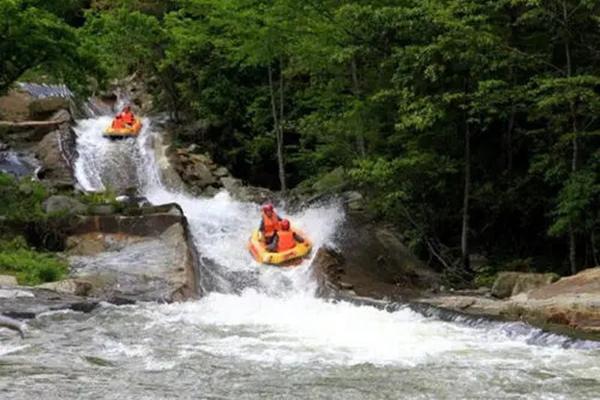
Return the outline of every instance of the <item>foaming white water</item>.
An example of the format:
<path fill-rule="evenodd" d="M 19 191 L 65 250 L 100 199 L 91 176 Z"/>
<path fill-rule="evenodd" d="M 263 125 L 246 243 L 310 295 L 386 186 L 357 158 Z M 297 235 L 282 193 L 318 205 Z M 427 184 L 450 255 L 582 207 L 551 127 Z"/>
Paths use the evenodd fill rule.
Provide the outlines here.
<path fill-rule="evenodd" d="M 276 363 L 297 364 L 317 362 L 325 364 L 355 364 L 369 363 L 382 365 L 393 364 L 413 366 L 443 352 L 464 350 L 468 346 L 455 336 L 460 335 L 463 340 L 467 338 L 457 326 L 448 324 L 430 324 L 422 317 L 407 309 L 390 313 L 370 307 L 360 307 L 347 303 L 331 303 L 300 294 L 281 296 L 269 296 L 249 288 L 239 296 L 214 293 L 195 303 L 161 306 L 159 319 L 164 323 L 202 327 L 209 334 L 204 334 L 199 348 L 213 353 L 264 363 Z"/>
<path fill-rule="evenodd" d="M 552 363 L 569 363 L 571 353 L 559 346 L 539 347 L 527 345 L 527 335 L 511 336 L 499 329 L 477 329 L 424 317 L 407 309 L 391 312 L 344 303 L 332 303 L 314 297 L 316 285 L 311 275 L 309 259 L 298 267 L 287 270 L 259 265 L 248 254 L 246 243 L 251 231 L 257 227 L 260 217 L 257 205 L 237 201 L 224 191 L 211 198 L 196 198 L 167 186 L 161 180 L 160 165 L 155 148 L 158 138 L 149 120 L 138 139 L 112 142 L 102 138 L 102 131 L 111 120 L 101 117 L 80 122 L 77 128 L 79 159 L 76 164 L 76 176 L 83 187 L 89 190 L 117 187 L 132 181 L 153 204 L 176 202 L 181 206 L 188 220 L 202 263 L 201 276 L 209 293 L 199 301 L 131 309 L 126 313 L 138 313 L 136 317 L 146 316 L 148 321 L 141 333 L 148 342 L 125 348 L 106 338 L 107 355 L 126 353 L 150 357 L 154 339 L 151 333 L 167 330 L 171 336 L 188 338 L 184 342 L 172 344 L 182 357 L 203 354 L 269 364 L 295 364 L 356 365 L 364 363 L 412 368 L 418 365 L 454 365 L 457 358 L 466 357 L 481 368 L 516 367 L 521 363 L 533 368 L 552 368 Z M 289 214 L 283 205 L 277 211 L 289 218 L 315 242 L 315 248 L 331 243 L 345 216 L 337 204 L 326 204 Z M 175 369 L 173 363 L 149 358 L 147 365 L 148 370 Z M 593 363 L 593 368 L 600 369 L 599 363 Z M 588 376 L 581 370 L 578 376 Z"/>
<path fill-rule="evenodd" d="M 159 142 L 159 134 L 148 119 L 143 119 L 143 127 L 138 138 L 115 141 L 105 139 L 101 133 L 110 123 L 110 117 L 99 117 L 79 121 L 75 128 L 79 156 L 75 166 L 76 177 L 85 190 L 122 189 L 134 186 L 153 204 L 178 203 L 182 208 L 189 222 L 196 247 L 210 270 L 204 270 L 205 274 L 214 277 L 207 289 L 230 293 L 239 292 L 248 286 L 274 296 L 283 293 L 304 293 L 311 297 L 316 287 L 309 271 L 310 260 L 295 268 L 286 270 L 259 265 L 250 257 L 246 245 L 250 233 L 259 226 L 260 216 L 258 205 L 236 201 L 225 190 L 210 198 L 196 198 L 168 187 L 161 180 L 160 162 L 156 147 Z M 343 218 L 343 213 L 337 204 L 329 204 L 304 210 L 296 214 L 288 214 L 283 206 L 278 209 L 279 214 L 290 218 L 295 226 L 308 234 L 314 243 L 315 248 L 330 242 Z"/>

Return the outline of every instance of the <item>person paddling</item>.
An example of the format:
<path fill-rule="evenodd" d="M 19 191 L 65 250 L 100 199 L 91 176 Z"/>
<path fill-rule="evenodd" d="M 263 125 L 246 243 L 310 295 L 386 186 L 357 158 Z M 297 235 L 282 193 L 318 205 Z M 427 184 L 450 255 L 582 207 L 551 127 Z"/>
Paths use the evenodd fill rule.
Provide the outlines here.
<path fill-rule="evenodd" d="M 117 118 L 121 118 L 124 124 L 131 126 L 133 125 L 135 121 L 135 117 L 129 105 L 125 106 L 121 113 L 117 116 Z"/>
<path fill-rule="evenodd" d="M 272 252 L 283 252 L 287 250 L 291 249 L 295 247 L 297 243 L 303 243 L 304 239 L 300 236 L 290 229 L 290 223 L 288 219 L 283 219 L 280 223 L 280 230 L 276 231 L 273 238 L 272 242 L 267 246 L 267 249 Z"/>
<path fill-rule="evenodd" d="M 115 129 L 122 129 L 130 127 L 135 123 L 135 117 L 129 105 L 126 105 L 121 112 L 116 115 L 112 122 L 111 128 Z"/>
<path fill-rule="evenodd" d="M 276 213 L 272 204 L 269 203 L 261 206 L 262 214 L 261 222 L 259 227 L 259 231 L 262 235 L 264 241 L 267 245 L 271 243 L 275 234 L 280 228 L 280 221 L 283 221 Z"/>

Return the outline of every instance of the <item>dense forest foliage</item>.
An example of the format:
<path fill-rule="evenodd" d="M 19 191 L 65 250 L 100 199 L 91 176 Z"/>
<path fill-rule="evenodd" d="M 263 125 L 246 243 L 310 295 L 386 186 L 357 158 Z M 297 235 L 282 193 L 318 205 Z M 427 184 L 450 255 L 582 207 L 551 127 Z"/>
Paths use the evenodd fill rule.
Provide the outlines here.
<path fill-rule="evenodd" d="M 598 264 L 600 192 L 600 2 L 596 0 L 197 0 L 166 1 L 148 0 L 0 0 L 0 92 L 13 82 L 40 71 L 83 92 L 100 90 L 109 80 L 136 73 L 154 94 L 158 109 L 168 110 L 173 119 L 197 128 L 182 130 L 178 141 L 201 144 L 239 176 L 253 183 L 286 190 L 315 180 L 341 166 L 346 184 L 361 190 L 378 217 L 401 228 L 413 249 L 458 281 L 472 278 L 469 254 L 485 254 L 495 266 L 567 273 Z"/>

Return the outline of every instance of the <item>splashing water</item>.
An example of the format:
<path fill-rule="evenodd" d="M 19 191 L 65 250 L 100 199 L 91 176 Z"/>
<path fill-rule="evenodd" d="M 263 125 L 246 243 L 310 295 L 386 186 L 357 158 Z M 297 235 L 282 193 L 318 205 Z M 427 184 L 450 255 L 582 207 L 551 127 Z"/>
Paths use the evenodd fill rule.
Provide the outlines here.
<path fill-rule="evenodd" d="M 467 398 L 594 399 L 600 389 L 600 352 L 592 343 L 571 341 L 556 335 L 545 336 L 544 345 L 529 344 L 538 330 L 522 325 L 487 322 L 475 326 L 425 317 L 402 306 L 391 312 L 370 307 L 322 300 L 314 296 L 316 286 L 309 267 L 310 260 L 296 268 L 285 270 L 259 265 L 249 256 L 245 245 L 250 233 L 260 222 L 257 205 L 236 201 L 225 191 L 211 198 L 195 198 L 163 183 L 161 167 L 166 163 L 159 134 L 146 119 L 139 139 L 113 142 L 101 138 L 102 130 L 111 120 L 104 117 L 80 121 L 77 127 L 79 159 L 76 164 L 76 177 L 87 191 L 134 186 L 154 204 L 177 202 L 183 209 L 203 262 L 200 273 L 207 295 L 198 301 L 168 305 L 144 304 L 124 307 L 104 306 L 92 314 L 52 313 L 37 319 L 28 347 L 19 348 L 13 343 L 2 357 L 0 382 L 10 381 L 10 398 L 30 398 L 33 394 L 49 392 L 73 397 L 100 398 L 229 398 L 233 399 L 314 398 L 378 399 L 382 398 L 447 399 Z M 326 204 L 289 215 L 291 221 L 309 235 L 317 246 L 332 243 L 344 216 L 338 204 Z M 285 207 L 278 210 L 288 217 Z"/>

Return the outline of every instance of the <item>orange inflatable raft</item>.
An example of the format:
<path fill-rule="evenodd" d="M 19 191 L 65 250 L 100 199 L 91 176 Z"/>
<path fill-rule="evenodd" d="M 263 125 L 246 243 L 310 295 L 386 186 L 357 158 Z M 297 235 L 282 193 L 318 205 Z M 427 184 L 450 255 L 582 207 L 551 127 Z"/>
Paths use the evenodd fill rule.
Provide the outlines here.
<path fill-rule="evenodd" d="M 113 128 L 110 126 L 104 131 L 103 136 L 107 138 L 116 139 L 133 137 L 137 137 L 142 127 L 141 119 L 136 118 L 134 122 L 131 126 L 124 128 Z"/>
<path fill-rule="evenodd" d="M 265 264 L 284 266 L 292 264 L 299 263 L 301 259 L 310 253 L 312 246 L 312 244 L 302 232 L 295 230 L 293 230 L 305 240 L 301 243 L 297 243 L 295 247 L 289 250 L 281 252 L 272 252 L 268 251 L 264 243 L 261 239 L 261 235 L 259 231 L 255 229 L 248 243 L 248 248 L 251 254 L 256 261 Z"/>

